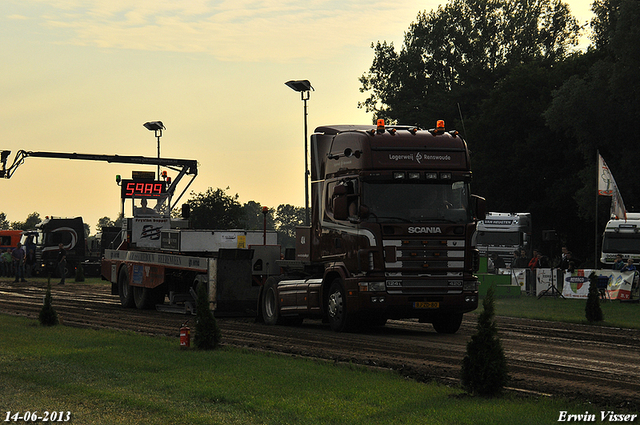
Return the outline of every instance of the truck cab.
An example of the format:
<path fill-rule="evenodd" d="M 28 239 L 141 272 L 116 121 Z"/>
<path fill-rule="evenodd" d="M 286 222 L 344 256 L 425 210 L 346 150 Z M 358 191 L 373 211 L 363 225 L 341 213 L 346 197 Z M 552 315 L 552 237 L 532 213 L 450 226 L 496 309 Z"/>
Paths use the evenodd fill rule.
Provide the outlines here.
<path fill-rule="evenodd" d="M 532 254 L 531 238 L 532 232 L 532 222 L 530 213 L 510 213 L 488 212 L 484 220 L 479 221 L 477 226 L 476 241 L 476 245 L 482 257 L 489 257 L 494 253 L 504 260 L 507 267 L 511 266 L 514 251 L 524 249 L 529 259 Z"/>
<path fill-rule="evenodd" d="M 67 266 L 64 272 L 68 277 L 73 274 L 77 265 L 85 260 L 85 232 L 82 217 L 69 218 L 47 217 L 42 222 L 36 225 L 36 229 L 25 231 L 22 236 L 22 244 L 28 249 L 34 246 L 36 263 L 35 273 L 45 276 L 50 273 L 56 275 L 58 274 L 57 263 L 59 244 L 62 244 L 67 253 Z"/>
<path fill-rule="evenodd" d="M 470 186 L 472 177 L 466 144 L 456 131 L 446 132 L 443 125 L 429 131 L 407 126 L 386 127 L 381 121 L 377 126 L 319 126 L 311 137 L 311 171 L 312 219 L 310 227 L 297 229 L 296 261 L 302 270 L 295 271 L 294 264 L 283 262 L 285 275 L 266 282 L 263 315 L 267 323 L 313 317 L 325 319 L 335 331 L 351 330 L 363 324 L 384 324 L 387 319 L 415 318 L 432 323 L 438 332 L 451 333 L 458 331 L 464 313 L 476 309 L 478 304 L 477 278 L 473 273 L 479 262 L 478 253 L 471 241 L 478 217 L 484 213 L 484 199 L 471 195 Z"/>
<path fill-rule="evenodd" d="M 617 254 L 621 254 L 624 260 L 632 259 L 636 262 L 640 261 L 640 213 L 626 213 L 626 219 L 622 219 L 617 217 L 611 217 L 604 230 L 602 242 L 601 263 L 610 267 L 613 266 L 614 261 Z"/>

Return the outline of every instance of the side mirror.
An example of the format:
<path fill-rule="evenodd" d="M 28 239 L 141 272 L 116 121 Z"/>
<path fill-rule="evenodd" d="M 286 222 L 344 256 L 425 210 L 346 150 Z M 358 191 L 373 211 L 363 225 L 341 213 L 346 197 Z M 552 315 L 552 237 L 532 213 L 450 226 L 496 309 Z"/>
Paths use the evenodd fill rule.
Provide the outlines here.
<path fill-rule="evenodd" d="M 335 186 L 332 197 L 333 201 L 333 212 L 335 220 L 347 220 L 349 215 L 348 208 L 347 188 L 343 185 Z"/>
<path fill-rule="evenodd" d="M 472 200 L 473 202 L 473 206 L 477 220 L 484 220 L 486 216 L 486 202 L 485 198 L 475 195 L 471 195 Z"/>

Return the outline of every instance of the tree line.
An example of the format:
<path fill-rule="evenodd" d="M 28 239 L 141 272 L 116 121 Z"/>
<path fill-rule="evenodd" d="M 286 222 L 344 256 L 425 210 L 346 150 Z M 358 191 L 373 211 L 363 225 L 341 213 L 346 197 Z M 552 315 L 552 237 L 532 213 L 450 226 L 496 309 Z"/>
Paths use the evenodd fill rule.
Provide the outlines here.
<path fill-rule="evenodd" d="M 640 4 L 637 0 L 596 0 L 592 2 L 593 19 L 587 26 L 578 23 L 566 4 L 558 0 L 450 0 L 436 10 L 420 12 L 405 33 L 404 41 L 400 49 L 385 41 L 372 44 L 374 56 L 371 66 L 360 78 L 361 90 L 367 97 L 358 106 L 390 122 L 432 128 L 438 119 L 444 119 L 448 128 L 455 128 L 463 134 L 470 148 L 474 178 L 474 192 L 486 198 L 490 212 L 531 212 L 534 226 L 534 243 L 543 250 L 547 249 L 542 238 L 543 230 L 555 230 L 558 239 L 547 247 L 554 250 L 564 243 L 581 258 L 593 262 L 596 228 L 601 232 L 608 218 L 610 199 L 596 196 L 597 150 L 603 155 L 616 180 L 628 210 L 640 210 L 640 181 L 635 175 L 640 149 L 636 133 L 640 119 Z M 586 51 L 575 49 L 582 30 L 589 35 L 590 44 Z M 596 202 L 600 213 L 596 218 Z"/>

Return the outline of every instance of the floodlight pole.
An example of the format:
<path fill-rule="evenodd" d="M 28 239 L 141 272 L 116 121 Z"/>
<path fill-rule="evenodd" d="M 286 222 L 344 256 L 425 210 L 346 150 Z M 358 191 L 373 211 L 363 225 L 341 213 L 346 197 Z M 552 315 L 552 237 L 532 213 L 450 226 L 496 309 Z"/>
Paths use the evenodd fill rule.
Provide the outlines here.
<path fill-rule="evenodd" d="M 151 121 L 143 124 L 144 127 L 151 131 L 154 131 L 155 136 L 157 139 L 157 156 L 160 160 L 160 139 L 162 136 L 162 130 L 166 128 L 161 121 Z M 160 166 L 158 163 L 157 172 L 157 180 L 160 180 Z"/>
<path fill-rule="evenodd" d="M 301 100 L 303 101 L 304 125 L 304 135 L 305 157 L 305 226 L 310 226 L 309 194 L 309 179 L 310 175 L 308 163 L 308 135 L 307 118 L 308 114 L 307 103 L 310 97 L 310 90 L 314 90 L 309 81 L 307 80 L 292 80 L 285 83 L 290 88 L 301 93 Z"/>
<path fill-rule="evenodd" d="M 307 102 L 310 96 L 310 91 L 302 91 L 301 94 L 301 98 L 303 101 L 304 107 L 304 134 L 305 156 L 305 225 L 310 227 L 309 200 L 309 178 L 308 153 L 308 132 L 307 119 L 308 115 Z"/>
<path fill-rule="evenodd" d="M 156 129 L 155 132 L 155 136 L 157 139 L 157 156 L 159 160 L 160 158 L 160 139 L 162 136 L 162 129 Z M 157 168 L 157 175 L 156 180 L 160 180 L 160 165 L 158 165 Z"/>

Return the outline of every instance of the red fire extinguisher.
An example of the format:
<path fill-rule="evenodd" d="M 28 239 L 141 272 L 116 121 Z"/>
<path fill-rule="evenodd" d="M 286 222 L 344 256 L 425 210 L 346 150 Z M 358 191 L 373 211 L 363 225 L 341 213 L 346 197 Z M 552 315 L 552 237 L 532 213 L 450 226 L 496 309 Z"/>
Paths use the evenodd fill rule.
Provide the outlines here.
<path fill-rule="evenodd" d="M 181 328 L 180 329 L 180 347 L 184 349 L 189 348 L 190 348 L 190 329 L 187 325 L 188 321 L 183 323 Z"/>

